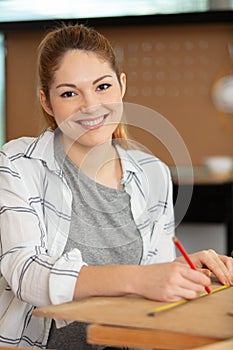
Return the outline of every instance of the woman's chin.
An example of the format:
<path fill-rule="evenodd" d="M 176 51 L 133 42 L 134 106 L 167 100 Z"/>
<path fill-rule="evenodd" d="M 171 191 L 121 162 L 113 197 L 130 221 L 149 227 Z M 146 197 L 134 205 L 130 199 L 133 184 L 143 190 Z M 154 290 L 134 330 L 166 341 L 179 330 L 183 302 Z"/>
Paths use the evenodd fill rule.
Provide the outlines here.
<path fill-rule="evenodd" d="M 97 129 L 91 130 L 83 134 L 83 135 L 76 139 L 75 143 L 77 143 L 83 146 L 88 147 L 94 147 L 102 144 L 111 142 L 112 138 L 112 135 L 115 129 L 115 126 L 113 129 L 112 125 L 106 125 L 101 128 Z"/>

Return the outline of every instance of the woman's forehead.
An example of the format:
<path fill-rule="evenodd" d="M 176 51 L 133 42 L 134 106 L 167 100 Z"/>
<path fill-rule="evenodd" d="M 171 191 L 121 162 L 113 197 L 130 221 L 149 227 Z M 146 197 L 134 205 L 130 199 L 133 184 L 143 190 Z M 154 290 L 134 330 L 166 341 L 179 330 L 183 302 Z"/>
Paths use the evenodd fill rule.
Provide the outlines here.
<path fill-rule="evenodd" d="M 60 64 L 55 72 L 54 77 L 55 80 L 62 78 L 72 79 L 76 78 L 78 80 L 91 80 L 97 78 L 100 74 L 107 75 L 105 74 L 111 75 L 115 75 L 108 61 L 101 58 L 96 54 L 91 52 L 78 50 L 67 51 L 60 63 Z"/>

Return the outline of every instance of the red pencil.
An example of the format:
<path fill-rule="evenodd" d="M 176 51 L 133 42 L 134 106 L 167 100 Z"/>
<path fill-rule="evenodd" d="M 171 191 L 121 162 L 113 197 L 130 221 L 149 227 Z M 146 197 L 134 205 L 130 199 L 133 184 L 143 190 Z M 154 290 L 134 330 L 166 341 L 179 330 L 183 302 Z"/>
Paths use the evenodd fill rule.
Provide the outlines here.
<path fill-rule="evenodd" d="M 174 242 L 177 247 L 187 262 L 193 270 L 197 270 L 196 266 L 193 263 L 187 253 L 180 241 L 179 241 L 177 237 L 174 236 L 173 239 Z M 208 294 L 211 293 L 211 289 L 207 286 L 206 285 L 205 289 Z"/>

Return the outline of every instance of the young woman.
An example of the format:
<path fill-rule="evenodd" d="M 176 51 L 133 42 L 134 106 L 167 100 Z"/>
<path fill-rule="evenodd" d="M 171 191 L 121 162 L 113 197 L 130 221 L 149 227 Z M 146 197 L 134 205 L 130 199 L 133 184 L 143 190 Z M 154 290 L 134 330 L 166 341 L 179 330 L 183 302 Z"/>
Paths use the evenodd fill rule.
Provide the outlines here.
<path fill-rule="evenodd" d="M 168 168 L 158 159 L 151 155 L 129 147 L 122 119 L 122 101 L 126 87 L 126 75 L 120 72 L 113 50 L 106 38 L 94 30 L 81 25 L 63 27 L 50 32 L 40 44 L 38 65 L 40 85 L 40 100 L 49 128 L 38 138 L 22 138 L 6 143 L 0 154 L 0 227 L 1 231 L 0 252 L 0 344 L 4 346 L 67 349 L 104 349 L 85 344 L 85 327 L 78 323 L 55 322 L 49 319 L 34 318 L 31 313 L 34 308 L 79 299 L 90 296 L 117 296 L 131 294 L 162 301 L 176 301 L 184 298 L 193 299 L 210 284 L 210 272 L 214 273 L 222 284 L 233 284 L 233 267 L 232 258 L 222 256 L 211 250 L 192 254 L 191 259 L 200 270 L 192 271 L 182 258 L 175 259 L 173 237 L 173 219 L 172 186 Z"/>

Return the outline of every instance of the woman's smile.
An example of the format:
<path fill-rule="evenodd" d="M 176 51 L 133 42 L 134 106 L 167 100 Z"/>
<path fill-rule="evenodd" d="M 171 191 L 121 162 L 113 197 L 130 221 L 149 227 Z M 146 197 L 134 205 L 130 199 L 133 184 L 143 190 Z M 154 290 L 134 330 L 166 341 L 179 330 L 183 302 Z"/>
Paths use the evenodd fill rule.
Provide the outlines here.
<path fill-rule="evenodd" d="M 76 121 L 76 123 L 77 123 L 83 127 L 84 129 L 89 130 L 94 130 L 99 128 L 103 126 L 107 117 L 109 116 L 109 114 L 105 114 L 103 115 L 95 118 L 81 119 Z"/>

